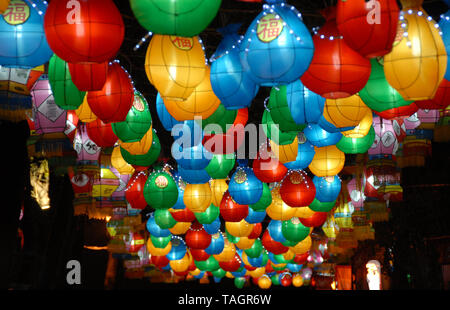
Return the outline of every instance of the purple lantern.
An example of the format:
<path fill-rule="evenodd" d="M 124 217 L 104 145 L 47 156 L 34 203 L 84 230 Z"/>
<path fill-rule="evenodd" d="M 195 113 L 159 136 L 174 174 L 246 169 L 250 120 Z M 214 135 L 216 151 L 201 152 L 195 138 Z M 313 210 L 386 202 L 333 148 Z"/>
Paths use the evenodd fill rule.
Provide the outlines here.
<path fill-rule="evenodd" d="M 98 162 L 99 157 L 101 152 L 101 148 L 96 145 L 89 137 L 87 133 L 86 126 L 83 122 L 78 125 L 77 131 L 74 138 L 73 146 L 77 154 L 77 161 L 80 162 L 87 163 Z"/>

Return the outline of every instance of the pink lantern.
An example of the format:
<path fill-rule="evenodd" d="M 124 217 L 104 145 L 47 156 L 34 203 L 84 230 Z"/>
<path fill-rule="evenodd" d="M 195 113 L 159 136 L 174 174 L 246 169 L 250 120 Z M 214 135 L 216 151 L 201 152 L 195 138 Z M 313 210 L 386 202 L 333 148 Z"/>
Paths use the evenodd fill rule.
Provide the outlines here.
<path fill-rule="evenodd" d="M 355 208 L 362 208 L 364 204 L 364 198 L 365 200 L 364 192 L 364 188 L 365 180 L 364 176 L 361 176 L 357 182 L 357 177 L 353 177 L 349 183 L 348 182 L 347 187 L 352 204 Z"/>
<path fill-rule="evenodd" d="M 77 153 L 77 162 L 97 162 L 99 158 L 101 152 L 101 148 L 96 145 L 89 137 L 87 133 L 86 125 L 83 122 L 78 125 L 77 131 L 75 135 L 73 144 L 74 148 Z"/>
<path fill-rule="evenodd" d="M 382 119 L 382 118 L 378 116 L 373 116 L 373 127 L 375 131 L 375 139 L 373 144 L 368 151 L 368 155 L 379 155 L 384 156 L 388 155 L 393 155 L 397 152 L 398 146 L 398 141 L 396 137 L 394 129 L 391 120 Z"/>
<path fill-rule="evenodd" d="M 406 131 L 410 131 L 416 129 L 419 125 L 420 127 L 421 122 L 418 116 L 417 112 L 411 115 L 412 116 L 406 117 L 404 118 L 404 122 Z"/>
<path fill-rule="evenodd" d="M 421 124 L 435 124 L 439 121 L 440 117 L 440 110 L 435 109 L 429 110 L 423 109 L 419 109 L 417 113 L 418 119 L 420 120 Z"/>

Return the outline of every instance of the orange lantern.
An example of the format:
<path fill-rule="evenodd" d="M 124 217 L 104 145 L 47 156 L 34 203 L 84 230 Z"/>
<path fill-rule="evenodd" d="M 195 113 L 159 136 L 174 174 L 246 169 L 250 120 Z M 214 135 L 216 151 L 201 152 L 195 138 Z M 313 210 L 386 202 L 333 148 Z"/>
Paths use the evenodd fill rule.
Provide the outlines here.
<path fill-rule="evenodd" d="M 147 249 L 149 253 L 153 256 L 164 256 L 169 253 L 172 248 L 172 245 L 170 241 L 164 248 L 158 248 L 154 246 L 150 237 L 149 237 L 147 241 Z"/>
<path fill-rule="evenodd" d="M 307 236 L 306 238 L 296 244 L 295 246 L 289 247 L 290 251 L 291 251 L 295 254 L 303 254 L 309 251 L 311 247 L 312 243 L 312 240 L 310 236 Z"/>
<path fill-rule="evenodd" d="M 337 175 L 343 168 L 345 163 L 345 154 L 341 151 L 334 145 L 329 146 L 321 147 L 315 147 L 315 155 L 309 167 L 310 171 L 315 175 L 319 177 L 324 177 Z"/>
<path fill-rule="evenodd" d="M 248 238 L 248 234 L 247 236 L 240 237 L 238 243 L 237 241 L 236 245 L 239 249 L 244 250 L 248 249 L 252 247 L 256 239 L 252 239 Z M 253 231 L 253 226 L 252 229 Z M 243 253 L 245 253 L 244 251 Z"/>
<path fill-rule="evenodd" d="M 243 219 L 244 220 L 242 220 L 238 222 L 225 222 L 225 227 L 229 234 L 230 234 L 235 237 L 246 237 L 250 235 L 253 229 L 254 224 L 250 224 Z"/>
<path fill-rule="evenodd" d="M 225 192 L 227 191 L 228 187 L 228 185 L 225 179 L 214 179 L 210 180 L 210 186 L 212 195 L 211 198 L 211 202 L 216 206 L 220 206 L 221 201 Z"/>
<path fill-rule="evenodd" d="M 364 137 L 368 134 L 373 122 L 373 113 L 371 109 L 368 109 L 365 114 L 364 116 L 359 123 L 354 129 L 342 132 L 343 135 L 349 138 L 360 138 Z"/>
<path fill-rule="evenodd" d="M 336 99 L 327 99 L 325 104 L 324 109 L 323 115 L 326 120 L 333 125 L 338 128 L 351 127 L 357 126 L 367 113 L 371 111 L 364 103 L 358 95 L 354 95 L 349 97 Z"/>
<path fill-rule="evenodd" d="M 268 206 L 266 210 L 267 214 L 271 219 L 276 220 L 283 221 L 288 220 L 295 216 L 296 210 L 298 208 L 293 208 L 289 206 L 285 203 L 283 201 L 280 194 L 280 187 L 275 187 L 272 191 L 272 203 Z"/>
<path fill-rule="evenodd" d="M 183 235 L 188 231 L 191 226 L 192 223 L 190 222 L 177 222 L 173 227 L 168 229 L 172 235 Z"/>
<path fill-rule="evenodd" d="M 224 248 L 222 252 L 220 254 L 214 255 L 212 256 L 219 262 L 226 262 L 230 261 L 235 258 L 236 252 L 236 248 L 234 244 L 229 241 L 225 236 L 224 239 Z"/>
<path fill-rule="evenodd" d="M 112 152 L 111 157 L 111 165 L 122 175 L 130 175 L 134 173 L 135 169 L 123 159 L 122 155 L 120 151 L 120 146 L 115 146 Z"/>
<path fill-rule="evenodd" d="M 81 122 L 88 123 L 89 123 L 96 120 L 98 118 L 97 117 L 92 111 L 89 105 L 87 100 L 87 96 L 85 96 L 83 102 L 78 108 L 75 112 Z"/>
<path fill-rule="evenodd" d="M 132 142 L 126 143 L 119 140 L 119 143 L 121 147 L 127 151 L 132 155 L 142 155 L 147 154 L 153 142 L 153 130 L 152 125 L 147 132 L 143 137 L 142 137 L 140 141 L 136 142 Z"/>
<path fill-rule="evenodd" d="M 278 158 L 279 162 L 284 163 L 296 161 L 297 156 L 298 152 L 298 137 L 296 136 L 292 143 L 291 143 L 284 145 L 279 145 L 274 142 L 275 141 L 270 140 L 270 144 L 271 150 L 276 158 Z"/>
<path fill-rule="evenodd" d="M 204 212 L 210 206 L 212 197 L 211 189 L 209 183 L 205 183 L 203 184 L 187 184 L 183 196 L 183 201 L 187 208 L 194 212 Z"/>

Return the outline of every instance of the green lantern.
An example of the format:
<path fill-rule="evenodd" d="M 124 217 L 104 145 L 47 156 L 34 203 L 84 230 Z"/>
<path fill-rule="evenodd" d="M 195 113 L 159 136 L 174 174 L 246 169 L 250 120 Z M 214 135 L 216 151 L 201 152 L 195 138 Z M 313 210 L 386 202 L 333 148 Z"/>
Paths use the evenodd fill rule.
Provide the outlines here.
<path fill-rule="evenodd" d="M 292 247 L 296 245 L 297 244 L 299 243 L 295 241 L 286 240 L 282 242 L 281 242 L 284 246 L 288 247 Z"/>
<path fill-rule="evenodd" d="M 163 237 L 158 237 L 151 235 L 150 234 L 151 241 L 154 247 L 163 249 L 164 248 L 166 247 L 171 240 L 172 236 L 171 233 L 169 236 Z"/>
<path fill-rule="evenodd" d="M 205 169 L 209 175 L 213 179 L 227 179 L 228 175 L 235 165 L 235 153 L 231 153 L 233 154 L 228 154 L 224 155 L 220 154 L 214 154 L 211 160 L 208 165 Z"/>
<path fill-rule="evenodd" d="M 233 124 L 236 118 L 238 111 L 236 110 L 227 110 L 222 103 L 221 103 L 216 110 L 211 116 L 206 119 L 202 120 L 202 127 L 205 134 L 223 134 L 227 132 L 227 124 Z M 222 131 L 220 132 L 216 132 L 213 130 L 205 130 L 206 126 L 210 125 L 211 124 L 220 126 Z"/>
<path fill-rule="evenodd" d="M 162 229 L 169 229 L 175 226 L 177 222 L 172 216 L 169 210 L 167 209 L 159 209 L 154 212 L 155 223 Z"/>
<path fill-rule="evenodd" d="M 388 82 L 385 77 L 384 68 L 382 64 L 374 57 L 371 61 L 371 74 L 365 87 L 359 92 L 359 96 L 368 107 L 375 111 L 379 112 L 410 105 L 414 101 L 408 101 L 403 98 L 398 91 L 393 88 Z"/>
<path fill-rule="evenodd" d="M 263 192 L 261 197 L 259 201 L 254 204 L 249 205 L 249 207 L 253 209 L 255 211 L 261 211 L 266 210 L 268 206 L 272 203 L 272 194 L 268 185 L 266 184 L 268 183 L 263 183 Z"/>
<path fill-rule="evenodd" d="M 133 104 L 128 113 L 126 117 L 125 121 L 111 124 L 113 130 L 117 137 L 122 141 L 127 143 L 140 141 L 150 128 L 152 124 L 152 118 L 148 106 L 147 102 L 143 96 L 139 92 L 135 92 Z"/>
<path fill-rule="evenodd" d="M 366 136 L 359 138 L 354 138 L 343 136 L 339 142 L 336 145 L 337 148 L 346 154 L 363 154 L 367 152 L 373 144 L 375 139 L 375 131 L 372 125 L 370 129 Z"/>
<path fill-rule="evenodd" d="M 186 37 L 192 37 L 197 35 L 203 31 L 215 17 L 221 5 L 221 0 L 173 0 L 169 1 L 165 0 L 130 0 L 130 6 L 138 22 L 147 30 L 157 34 L 172 35 L 176 35 Z"/>
<path fill-rule="evenodd" d="M 208 259 L 203 261 L 195 261 L 194 259 L 194 263 L 197 268 L 202 271 L 207 271 L 212 272 L 220 268 L 218 261 L 215 259 L 213 255 L 210 255 Z"/>
<path fill-rule="evenodd" d="M 121 154 L 123 158 L 128 164 L 137 166 L 148 167 L 152 165 L 158 158 L 160 154 L 161 148 L 160 142 L 158 137 L 155 131 L 153 131 L 153 138 L 152 145 L 147 153 L 142 155 L 134 155 L 130 153 L 126 150 L 124 148 L 120 147 Z"/>
<path fill-rule="evenodd" d="M 332 210 L 335 205 L 336 201 L 328 202 L 321 202 L 315 198 L 311 204 L 309 206 L 310 209 L 316 212 L 328 212 Z"/>
<path fill-rule="evenodd" d="M 281 131 L 286 132 L 294 132 L 296 133 L 303 130 L 307 126 L 304 124 L 299 125 L 295 122 L 291 114 L 288 104 L 287 92 L 286 89 L 287 89 L 286 85 L 280 85 L 282 86 L 272 87 L 270 94 L 268 108 L 271 116 L 274 123 L 278 124 Z"/>
<path fill-rule="evenodd" d="M 237 288 L 242 289 L 244 286 L 246 282 L 246 278 L 244 277 L 238 277 L 234 279 L 234 283 L 236 287 Z"/>
<path fill-rule="evenodd" d="M 273 256 L 275 261 L 273 261 L 273 263 L 278 264 L 284 264 L 293 263 L 293 259 L 288 260 L 284 258 L 283 254 L 278 254 Z M 282 267 L 280 270 L 284 269 L 286 267 Z"/>
<path fill-rule="evenodd" d="M 284 145 L 291 144 L 295 139 L 297 135 L 297 132 L 285 132 L 280 130 L 278 124 L 275 124 L 273 120 L 270 112 L 264 109 L 262 120 L 263 130 L 265 134 L 269 139 L 273 141 L 279 145 Z"/>
<path fill-rule="evenodd" d="M 299 242 L 303 240 L 308 236 L 310 232 L 310 228 L 303 225 L 297 217 L 294 217 L 290 219 L 285 221 L 282 221 L 282 233 L 285 238 L 290 241 Z"/>
<path fill-rule="evenodd" d="M 71 77 L 67 62 L 66 62 L 55 54 L 50 58 L 48 70 L 48 75 L 49 81 L 56 105 L 65 110 L 75 110 L 79 108 L 83 101 L 86 94 L 86 92 L 80 91 L 71 80 Z"/>
<path fill-rule="evenodd" d="M 158 172 L 151 174 L 148 178 L 145 184 L 143 192 L 146 202 L 153 208 L 157 210 L 160 209 L 168 209 L 175 205 L 177 201 L 178 197 L 178 189 L 176 183 L 170 174 L 166 172 L 162 171 L 158 171 Z"/>
<path fill-rule="evenodd" d="M 263 251 L 263 248 L 261 240 L 258 237 L 253 244 L 251 248 L 244 250 L 244 251 L 248 257 L 253 258 L 259 258 Z"/>
<path fill-rule="evenodd" d="M 219 268 L 213 271 L 212 270 L 212 275 L 217 278 L 221 278 L 225 277 L 226 273 L 226 271 L 219 267 Z"/>
<path fill-rule="evenodd" d="M 202 224 L 210 224 L 219 216 L 220 212 L 220 208 L 212 204 L 203 212 L 194 212 L 194 214 L 198 222 Z"/>
<path fill-rule="evenodd" d="M 272 276 L 271 279 L 273 285 L 280 285 L 279 276 L 279 274 L 276 274 Z M 275 268 L 272 269 L 276 270 Z M 281 269 L 282 270 L 285 268 Z"/>
<path fill-rule="evenodd" d="M 225 230 L 226 236 L 229 242 L 230 242 L 234 244 L 237 244 L 235 243 L 239 242 L 240 238 L 238 237 L 233 236 L 229 233 L 227 232 L 229 231 Z"/>

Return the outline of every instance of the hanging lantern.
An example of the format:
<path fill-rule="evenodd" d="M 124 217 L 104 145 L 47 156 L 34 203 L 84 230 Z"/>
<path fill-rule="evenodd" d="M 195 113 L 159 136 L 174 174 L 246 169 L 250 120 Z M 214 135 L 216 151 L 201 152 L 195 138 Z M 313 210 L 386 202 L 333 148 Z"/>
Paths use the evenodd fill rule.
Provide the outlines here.
<path fill-rule="evenodd" d="M 2 43 L 0 47 L 0 65 L 8 67 L 33 68 L 45 64 L 53 54 L 47 42 L 46 36 L 43 25 L 44 21 L 44 13 L 46 16 L 47 2 L 38 1 L 31 6 L 27 1 L 19 0 L 12 0 L 0 19 L 0 40 Z"/>
<path fill-rule="evenodd" d="M 363 154 L 367 152 L 373 144 L 375 139 L 375 130 L 371 127 L 369 132 L 365 137 L 355 138 L 343 136 L 340 141 L 336 144 L 337 148 L 346 154 Z"/>
<path fill-rule="evenodd" d="M 169 231 L 174 235 L 184 235 L 190 227 L 191 226 L 191 222 L 177 222 L 173 227 L 169 228 Z"/>
<path fill-rule="evenodd" d="M 327 99 L 324 108 L 323 116 L 324 120 L 328 122 L 338 129 L 340 128 L 353 127 L 357 126 L 363 118 L 370 110 L 364 103 L 358 95 L 354 95 L 346 98 L 336 99 Z M 326 127 L 322 127 L 326 129 Z"/>
<path fill-rule="evenodd" d="M 373 126 L 375 133 L 374 143 L 368 151 L 369 155 L 392 155 L 396 153 L 398 148 L 398 143 L 392 123 L 392 121 L 383 119 L 377 116 L 373 120 Z"/>
<path fill-rule="evenodd" d="M 338 174 L 342 170 L 345 163 L 345 154 L 336 147 L 337 146 L 331 145 L 333 146 L 319 147 L 321 148 L 316 147 L 315 150 L 316 152 L 313 160 L 309 166 L 309 168 L 313 174 L 320 177 L 333 176 Z"/>
<path fill-rule="evenodd" d="M 263 127 L 264 134 L 271 140 L 275 142 L 276 144 L 281 145 L 285 145 L 293 143 L 295 138 L 297 134 L 296 132 L 286 132 L 280 131 L 278 124 L 273 121 L 270 111 L 265 108 L 263 115 L 261 123 Z"/>
<path fill-rule="evenodd" d="M 228 272 L 235 272 L 239 270 L 242 266 L 243 264 L 240 257 L 237 253 L 235 253 L 234 257 L 226 261 L 219 261 L 219 267 Z"/>
<path fill-rule="evenodd" d="M 340 192 L 341 188 L 341 180 L 336 174 L 335 176 L 323 177 L 314 176 L 313 181 L 316 190 L 316 194 L 315 198 L 321 202 L 334 202 L 337 198 Z"/>
<path fill-rule="evenodd" d="M 342 133 L 345 137 L 352 138 L 360 138 L 364 137 L 368 134 L 372 127 L 373 119 L 373 111 L 369 108 L 366 113 L 358 125 L 354 128 L 350 130 L 346 131 L 342 131 Z"/>
<path fill-rule="evenodd" d="M 157 209 L 154 214 L 155 218 L 155 223 L 160 227 L 164 229 L 168 229 L 172 228 L 176 225 L 176 221 L 172 216 L 169 210 L 167 209 Z M 144 189 L 144 194 L 145 192 L 145 187 Z"/>
<path fill-rule="evenodd" d="M 76 133 L 74 138 L 73 147 L 77 154 L 77 162 L 97 162 L 99 158 L 101 152 L 101 148 L 96 145 L 89 137 L 88 132 L 87 134 L 86 124 L 80 123 L 77 128 Z"/>
<path fill-rule="evenodd" d="M 158 92 L 156 99 L 156 109 L 158 117 L 166 131 L 171 131 L 174 126 L 180 124 L 184 124 L 182 123 L 184 122 L 178 121 L 170 115 L 165 106 L 160 94 Z"/>
<path fill-rule="evenodd" d="M 120 150 L 122 155 L 125 161 L 130 164 L 134 166 L 135 170 L 139 166 L 145 169 L 153 164 L 158 158 L 160 154 L 161 150 L 161 145 L 157 136 L 155 132 L 153 135 L 151 146 L 147 152 L 147 153 L 141 155 L 137 154 L 132 154 L 127 150 L 123 146 L 121 143 Z"/>
<path fill-rule="evenodd" d="M 391 51 L 397 31 L 400 10 L 395 0 L 381 1 L 370 1 L 360 0 L 348 2 L 344 0 L 337 3 L 337 26 L 347 45 L 365 57 L 370 58 L 383 56 Z"/>
<path fill-rule="evenodd" d="M 202 144 L 198 144 L 193 146 L 186 145 L 183 140 L 181 143 L 176 141 L 172 144 L 171 151 L 172 157 L 176 160 L 179 167 L 190 170 L 196 170 L 205 169 L 208 165 L 212 159 L 213 155 L 204 148 Z"/>
<path fill-rule="evenodd" d="M 304 129 L 303 133 L 306 139 L 306 141 L 313 145 L 313 146 L 320 147 L 335 145 L 339 142 L 342 137 L 342 133 L 338 132 L 329 132 L 321 127 L 319 124 L 310 124 Z"/>
<path fill-rule="evenodd" d="M 271 191 L 267 183 L 263 183 L 263 191 L 260 200 L 254 204 L 250 204 L 249 207 L 250 208 L 251 208 L 255 211 L 262 211 L 266 209 L 272 202 L 272 196 Z"/>
<path fill-rule="evenodd" d="M 111 157 L 111 164 L 114 168 L 118 170 L 118 172 L 122 175 L 131 175 L 134 173 L 135 169 L 123 159 L 123 158 L 120 151 L 120 146 L 115 146 L 112 152 Z"/>
<path fill-rule="evenodd" d="M 72 82 L 73 82 L 80 91 L 97 91 L 102 89 L 107 79 L 109 64 L 109 60 L 101 63 L 68 63 L 68 67 L 70 72 Z"/>
<path fill-rule="evenodd" d="M 435 95 L 432 99 L 420 101 L 415 101 L 415 103 L 419 109 L 429 109 L 427 110 L 436 109 L 445 109 L 450 103 L 450 81 L 443 79 Z"/>
<path fill-rule="evenodd" d="M 276 159 L 271 157 L 272 154 L 265 144 L 260 147 L 257 158 L 253 160 L 253 170 L 256 177 L 261 181 L 265 183 L 280 182 L 286 174 L 288 170 L 285 166 Z"/>
<path fill-rule="evenodd" d="M 97 119 L 94 121 L 86 124 L 87 132 L 92 141 L 100 147 L 104 148 L 109 147 L 113 147 L 118 140 L 118 139 L 113 130 L 110 123 L 105 124 L 101 119 Z"/>
<path fill-rule="evenodd" d="M 211 179 L 209 175 L 205 169 L 193 170 L 195 169 L 184 169 L 182 166 L 178 167 L 178 171 L 180 175 L 183 179 L 186 182 L 190 184 L 202 184 L 207 183 Z"/>
<path fill-rule="evenodd" d="M 155 209 L 168 209 L 172 207 L 176 202 L 178 197 L 178 191 L 177 186 L 174 180 L 171 175 L 167 173 L 162 171 L 158 171 L 149 176 L 146 182 L 144 189 L 144 195 L 145 199 L 150 206 Z M 186 198 L 186 192 L 185 195 Z"/>
<path fill-rule="evenodd" d="M 222 200 L 220 204 L 220 214 L 225 222 L 239 222 L 245 218 L 248 214 L 248 205 L 242 205 L 235 202 L 232 198 L 228 190 L 223 196 Z"/>
<path fill-rule="evenodd" d="M 223 251 L 224 247 L 224 238 L 222 234 L 223 233 L 216 233 L 211 236 L 211 242 L 209 246 L 205 249 L 205 252 L 211 255 L 218 254 L 219 254 Z"/>
<path fill-rule="evenodd" d="M 87 96 L 85 96 L 83 101 L 82 103 L 75 112 L 81 122 L 85 123 L 89 123 L 96 120 L 98 118 L 97 117 L 92 111 L 87 101 Z"/>
<path fill-rule="evenodd" d="M 296 256 L 299 255 L 307 253 L 310 249 L 312 244 L 312 241 L 310 236 L 309 234 L 306 238 L 301 241 L 297 243 L 293 246 L 289 247 L 289 248 Z M 295 262 L 295 257 L 294 260 Z"/>
<path fill-rule="evenodd" d="M 295 161 L 297 157 L 298 149 L 298 136 L 295 136 L 295 139 L 291 142 L 293 143 L 283 145 L 279 145 L 274 141 L 270 140 L 270 146 L 273 153 L 276 158 L 278 158 L 279 162 L 284 163 Z"/>
<path fill-rule="evenodd" d="M 212 204 L 204 211 L 202 212 L 195 212 L 194 215 L 197 220 L 200 224 L 210 224 L 219 217 L 220 212 L 220 208 Z"/>
<path fill-rule="evenodd" d="M 125 193 L 125 197 L 127 201 L 133 209 L 137 209 L 140 210 L 144 209 L 147 205 L 143 192 L 145 184 L 147 180 L 147 175 L 143 171 L 139 172 L 135 172 L 130 179 L 127 186 Z"/>
<path fill-rule="evenodd" d="M 68 66 L 69 65 L 55 54 L 50 58 L 48 72 L 49 80 L 52 91 L 55 98 L 55 103 L 61 108 L 65 110 L 74 110 L 78 109 L 83 102 L 86 93 L 78 90 L 78 89 L 72 81 Z"/>
<path fill-rule="evenodd" d="M 183 200 L 185 205 L 189 209 L 193 212 L 204 212 L 211 204 L 212 195 L 211 190 L 209 183 L 205 183 L 203 184 L 186 184 Z"/>
<path fill-rule="evenodd" d="M 273 239 L 272 238 L 267 230 L 266 230 L 263 235 L 261 239 L 262 244 L 266 250 L 274 254 L 281 254 L 285 253 L 290 249 L 287 247 L 285 247 L 282 243 L 278 242 Z"/>
<path fill-rule="evenodd" d="M 188 209 L 185 205 L 183 209 L 177 209 L 173 208 L 173 207 L 169 209 L 173 218 L 179 223 L 190 223 L 194 221 L 196 219 L 194 213 L 189 209 Z M 183 227 L 179 227 L 181 231 L 182 228 Z"/>
<path fill-rule="evenodd" d="M 327 202 L 322 202 L 317 199 L 314 199 L 312 203 L 310 204 L 309 208 L 314 211 L 317 212 L 328 212 L 332 210 L 335 204 L 335 201 Z"/>
<path fill-rule="evenodd" d="M 161 238 L 151 236 L 151 237 L 147 239 L 147 241 L 146 246 L 148 251 L 151 256 L 164 256 L 169 253 L 172 247 L 171 243 L 170 242 L 171 236 L 165 237 L 159 237 Z M 154 239 L 167 239 L 170 241 L 164 246 L 157 247 L 153 242 Z"/>
<path fill-rule="evenodd" d="M 212 179 L 210 181 L 211 195 L 212 193 L 211 199 L 211 203 L 215 206 L 220 206 L 224 193 L 228 190 L 228 185 L 225 179 Z"/>
<path fill-rule="evenodd" d="M 253 228 L 253 224 L 250 224 L 243 219 L 243 220 L 236 222 L 229 222 L 225 221 L 225 227 L 228 233 L 235 237 L 247 237 L 252 232 Z"/>
<path fill-rule="evenodd" d="M 399 92 L 405 100 L 425 100 L 433 98 L 443 78 L 446 71 L 447 54 L 445 48 L 445 46 L 434 21 L 428 19 L 428 15 L 421 7 L 423 0 L 402 0 L 403 8 L 401 12 L 397 38 L 391 53 L 384 56 L 384 70 L 388 83 Z"/>
<path fill-rule="evenodd" d="M 207 248 L 211 242 L 211 235 L 210 235 L 206 232 L 201 224 L 195 223 L 194 223 L 188 231 L 185 236 L 186 244 L 189 248 L 194 249 L 201 249 L 203 250 Z"/>
<path fill-rule="evenodd" d="M 153 138 L 157 139 L 159 142 L 159 140 L 151 125 L 151 127 L 150 128 L 142 138 L 137 142 L 123 142 L 119 140 L 119 142 L 120 146 L 131 154 L 134 155 L 143 155 L 148 153 L 153 144 Z"/>
<path fill-rule="evenodd" d="M 95 115 L 105 123 L 116 122 L 124 122 L 128 113 L 132 106 L 134 97 L 134 89 L 130 78 L 127 72 L 116 61 L 110 64 L 108 71 L 108 75 L 106 81 L 101 90 L 97 91 L 89 91 L 87 95 L 88 104 Z"/>
<path fill-rule="evenodd" d="M 262 195 L 263 188 L 262 183 L 255 175 L 252 169 L 248 167 L 239 166 L 234 173 L 230 179 L 228 186 L 228 191 L 233 200 L 237 203 L 242 205 L 246 205 L 253 204 L 259 201 Z"/>
<path fill-rule="evenodd" d="M 271 5 L 264 5 L 263 10 L 253 21 L 247 30 L 240 46 L 240 57 L 244 70 L 248 71 L 252 79 L 260 85 L 269 86 L 273 86 L 287 84 L 295 81 L 305 72 L 312 59 L 314 51 L 314 45 L 308 30 L 302 21 L 300 13 L 292 6 L 286 4 L 284 0 L 273 1 L 266 1 Z"/>
<path fill-rule="evenodd" d="M 253 209 L 249 207 L 249 213 L 248 215 L 245 219 L 245 221 L 251 224 L 261 223 L 265 218 L 266 217 L 266 213 L 265 210 L 261 211 L 256 211 Z"/>
<path fill-rule="evenodd" d="M 226 155 L 214 154 L 211 160 L 208 164 L 205 169 L 208 173 L 212 179 L 223 179 L 227 178 L 230 171 L 234 168 L 235 164 L 235 154 Z"/>
<path fill-rule="evenodd" d="M 295 215 L 296 209 L 289 206 L 283 201 L 280 195 L 280 189 L 279 187 L 275 187 L 272 191 L 272 202 L 266 209 L 267 214 L 271 219 L 281 221 L 290 219 Z"/>
<path fill-rule="evenodd" d="M 289 169 L 294 170 L 302 169 L 306 169 L 312 161 L 314 157 L 315 153 L 314 145 L 307 140 L 306 136 L 304 132 L 298 134 L 298 148 L 296 160 L 294 161 L 284 163 L 284 166 Z"/>
<path fill-rule="evenodd" d="M 156 222 L 154 213 L 151 213 L 149 218 L 146 223 L 146 228 L 150 235 L 157 237 L 166 237 L 171 235 L 170 231 L 159 226 Z M 174 236 L 172 236 L 172 238 L 171 242 L 173 247 L 172 248 L 168 255 L 171 259 L 180 259 L 185 254 L 180 255 L 176 253 L 182 252 L 183 246 L 183 244 L 178 242 L 174 242 L 172 241 L 179 240 Z M 185 246 L 184 248 L 184 252 L 186 250 Z M 178 255 L 173 255 L 176 254 Z"/>
<path fill-rule="evenodd" d="M 173 260 L 169 262 L 171 269 L 175 272 L 183 272 L 187 271 L 192 261 L 192 258 L 189 252 L 187 252 L 183 258 L 179 260 Z"/>
<path fill-rule="evenodd" d="M 308 206 L 314 199 L 316 192 L 315 185 L 306 173 L 300 170 L 301 171 L 289 171 L 286 178 L 282 181 L 280 189 L 280 194 L 283 201 L 284 202 L 291 207 L 301 207 Z"/>
<path fill-rule="evenodd" d="M 314 35 L 313 40 L 315 48 L 314 56 L 308 69 L 300 79 L 308 89 L 326 98 L 335 99 L 347 97 L 355 94 L 365 86 L 370 75 L 370 64 L 369 60 L 365 58 L 348 46 L 339 32 L 336 23 L 336 7 L 329 7 L 322 12 L 326 20 L 325 25 Z"/>
<path fill-rule="evenodd" d="M 158 91 L 164 100 L 186 100 L 193 92 L 198 85 L 204 81 L 207 69 L 205 57 L 203 49 L 198 37 L 186 37 L 162 35 L 153 35 L 146 53 L 145 68 L 147 76 L 150 82 Z M 210 84 L 208 79 L 206 84 Z"/>

